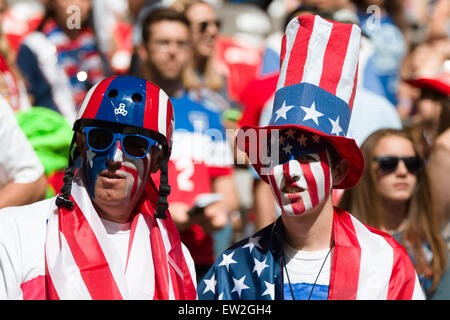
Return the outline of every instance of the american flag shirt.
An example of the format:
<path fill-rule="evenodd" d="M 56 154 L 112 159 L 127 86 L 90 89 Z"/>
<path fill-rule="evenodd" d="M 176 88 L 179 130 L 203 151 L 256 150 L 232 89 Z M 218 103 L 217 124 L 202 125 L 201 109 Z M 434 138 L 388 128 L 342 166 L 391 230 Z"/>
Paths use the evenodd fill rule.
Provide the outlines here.
<path fill-rule="evenodd" d="M 347 212 L 338 208 L 334 208 L 333 223 L 334 247 L 332 256 L 330 280 L 328 295 L 329 300 L 361 300 L 383 299 L 396 300 L 425 299 L 412 263 L 405 249 L 393 239 L 390 235 L 363 224 Z M 197 291 L 200 300 L 284 300 L 283 289 L 283 224 L 280 217 L 276 222 L 262 229 L 252 236 L 237 243 L 222 253 L 198 285 Z"/>

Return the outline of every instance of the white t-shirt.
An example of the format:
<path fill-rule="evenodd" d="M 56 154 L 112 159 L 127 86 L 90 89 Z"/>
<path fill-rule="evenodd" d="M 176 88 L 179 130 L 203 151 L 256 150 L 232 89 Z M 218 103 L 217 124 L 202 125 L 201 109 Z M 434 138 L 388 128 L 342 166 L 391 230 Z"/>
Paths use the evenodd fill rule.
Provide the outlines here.
<path fill-rule="evenodd" d="M 286 263 L 286 268 L 283 268 L 284 280 L 284 284 L 283 288 L 285 301 L 293 299 L 291 289 L 292 288 L 295 300 L 308 300 L 311 293 L 311 300 L 327 300 L 330 280 L 331 260 L 331 254 L 329 249 L 314 251 L 299 251 L 284 243 L 284 256 Z"/>
<path fill-rule="evenodd" d="M 0 189 L 10 182 L 23 183 L 30 183 L 38 180 L 44 174 L 44 168 L 25 135 L 19 126 L 11 108 L 5 99 L 0 96 L 0 184 Z"/>
<path fill-rule="evenodd" d="M 101 220 L 105 228 L 108 237 L 112 242 L 117 250 L 122 262 L 124 273 L 126 268 L 127 257 L 129 242 L 131 227 L 131 222 L 125 223 L 118 223 L 101 218 Z M 195 266 L 192 258 L 188 250 L 185 245 L 181 242 L 183 252 L 186 258 L 186 262 L 190 271 L 194 270 Z M 191 272 L 191 276 L 195 286 L 196 284 L 195 272 Z"/>
<path fill-rule="evenodd" d="M 30 296 L 30 292 L 41 292 L 44 284 L 45 268 L 45 246 L 47 227 L 47 217 L 56 210 L 55 197 L 19 207 L 8 207 L 0 210 L 0 300 L 11 299 L 43 299 L 43 296 Z M 128 249 L 128 243 L 130 235 L 130 224 L 121 224 L 102 220 L 108 235 L 117 249 L 125 271 Z M 196 279 L 194 262 L 187 248 L 182 243 L 182 250 L 191 274 L 192 281 L 196 286 Z"/>

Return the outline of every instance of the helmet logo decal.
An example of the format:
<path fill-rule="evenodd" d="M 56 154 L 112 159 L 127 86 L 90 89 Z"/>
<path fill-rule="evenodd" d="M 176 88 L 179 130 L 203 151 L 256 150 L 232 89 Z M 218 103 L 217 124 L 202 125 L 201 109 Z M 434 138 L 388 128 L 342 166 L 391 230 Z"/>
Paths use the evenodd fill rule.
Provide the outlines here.
<path fill-rule="evenodd" d="M 121 115 L 125 116 L 127 115 L 127 111 L 125 109 L 125 104 L 120 102 L 119 107 L 118 107 L 114 109 L 114 112 L 117 116 L 117 114 L 121 114 Z"/>

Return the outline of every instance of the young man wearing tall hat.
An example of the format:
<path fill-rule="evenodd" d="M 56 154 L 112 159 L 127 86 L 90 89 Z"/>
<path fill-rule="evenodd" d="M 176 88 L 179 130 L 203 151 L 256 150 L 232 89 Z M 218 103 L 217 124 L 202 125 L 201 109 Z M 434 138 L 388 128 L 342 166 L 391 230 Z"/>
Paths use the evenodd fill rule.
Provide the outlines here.
<path fill-rule="evenodd" d="M 167 164 L 172 148 L 173 116 L 172 105 L 166 93 L 154 84 L 143 79 L 127 76 L 115 76 L 102 80 L 90 89 L 81 105 L 74 124 L 74 133 L 68 167 L 65 172 L 64 183 L 59 196 L 25 206 L 6 208 L 0 211 L 0 299 L 99 299 L 104 300 L 127 299 L 196 299 L 194 263 L 187 249 L 181 244 L 178 232 L 167 209 L 167 198 L 170 188 L 167 184 Z M 161 182 L 158 191 L 150 178 L 150 173 L 161 170 Z M 79 154 L 82 164 L 79 169 L 74 165 Z"/>
<path fill-rule="evenodd" d="M 243 127 L 236 142 L 247 154 L 252 165 L 265 182 L 269 183 L 282 214 L 277 221 L 223 252 L 198 285 L 197 290 L 200 299 L 293 299 L 297 300 L 318 299 L 423 299 L 424 297 L 412 264 L 405 250 L 388 235 L 361 223 L 350 214 L 332 205 L 332 188 L 350 188 L 358 183 L 364 167 L 364 158 L 355 141 L 345 137 L 349 122 L 355 94 L 360 36 L 360 29 L 355 25 L 327 21 L 317 16 L 308 15 L 295 18 L 289 23 L 282 41 L 281 66 L 271 121 L 267 127 Z"/>

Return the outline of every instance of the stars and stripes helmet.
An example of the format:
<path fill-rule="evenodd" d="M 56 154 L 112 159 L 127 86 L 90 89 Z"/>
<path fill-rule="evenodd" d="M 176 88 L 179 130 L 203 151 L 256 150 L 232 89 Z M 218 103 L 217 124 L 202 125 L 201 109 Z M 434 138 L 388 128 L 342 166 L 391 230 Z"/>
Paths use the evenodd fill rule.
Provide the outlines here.
<path fill-rule="evenodd" d="M 89 90 L 81 104 L 72 129 L 76 132 L 81 130 L 83 126 L 103 122 L 134 127 L 146 130 L 164 151 L 160 166 L 161 171 L 158 204 L 158 217 L 164 218 L 167 207 L 167 197 L 170 192 L 170 187 L 167 180 L 167 163 L 170 156 L 172 145 L 172 136 L 174 125 L 174 114 L 172 105 L 168 96 L 161 88 L 146 80 L 131 76 L 113 76 L 100 81 Z M 69 153 L 69 165 L 66 171 L 64 182 L 61 192 L 57 199 L 57 205 L 69 207 L 73 205 L 69 199 L 74 168 L 74 157 Z M 75 134 L 70 148 L 72 149 L 75 139 Z"/>
<path fill-rule="evenodd" d="M 80 107 L 75 120 L 74 126 L 74 130 L 78 130 L 83 122 L 98 121 L 105 121 L 114 123 L 142 128 L 150 131 L 155 134 L 155 138 L 170 154 L 172 143 L 172 136 L 174 121 L 174 116 L 172 104 L 168 96 L 164 91 L 154 84 L 146 80 L 131 76 L 112 76 L 99 82 L 88 91 Z"/>
<path fill-rule="evenodd" d="M 356 185 L 362 174 L 364 167 L 364 158 L 354 139 L 346 138 L 354 101 L 357 84 L 358 63 L 361 31 L 357 25 L 347 24 L 326 20 L 316 15 L 303 15 L 292 19 L 287 26 L 282 40 L 281 57 L 281 67 L 273 104 L 272 115 L 268 126 L 262 127 L 246 126 L 242 127 L 237 136 L 237 146 L 246 152 L 250 162 L 264 181 L 268 182 L 268 171 L 261 170 L 267 166 L 267 155 L 259 150 L 268 138 L 260 134 L 261 129 L 265 129 L 268 137 L 274 129 L 284 129 L 293 128 L 316 135 L 332 145 L 343 159 L 347 159 L 350 167 L 346 177 L 335 187 L 345 189 Z M 249 138 L 252 132 L 256 134 L 256 143 Z"/>

